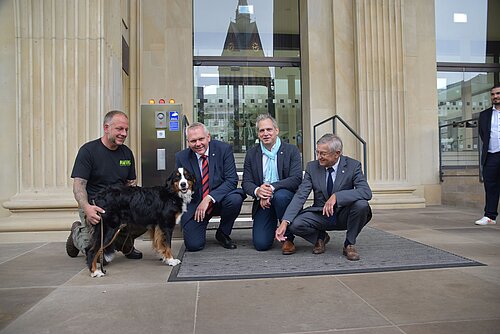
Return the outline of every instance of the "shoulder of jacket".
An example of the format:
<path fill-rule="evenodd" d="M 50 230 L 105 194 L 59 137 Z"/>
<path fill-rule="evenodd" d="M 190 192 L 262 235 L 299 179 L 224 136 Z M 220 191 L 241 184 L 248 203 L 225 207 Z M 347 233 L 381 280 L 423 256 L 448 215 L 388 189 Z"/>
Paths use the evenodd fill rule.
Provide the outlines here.
<path fill-rule="evenodd" d="M 342 159 L 341 162 L 341 164 L 343 160 L 345 164 L 361 164 L 361 162 L 356 159 L 352 158 L 351 157 L 342 155 L 341 158 Z"/>

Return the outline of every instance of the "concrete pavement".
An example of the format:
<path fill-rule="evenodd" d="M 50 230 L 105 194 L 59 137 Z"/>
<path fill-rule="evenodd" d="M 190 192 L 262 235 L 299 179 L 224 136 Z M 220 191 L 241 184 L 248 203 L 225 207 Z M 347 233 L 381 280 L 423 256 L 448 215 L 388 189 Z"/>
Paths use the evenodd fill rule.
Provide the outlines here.
<path fill-rule="evenodd" d="M 137 241 L 136 246 L 145 253 L 143 260 L 129 260 L 119 254 L 108 269 L 108 276 L 93 280 L 84 265 L 83 256 L 69 258 L 64 251 L 64 242 L 68 233 L 0 233 L 0 333 L 186 333 L 195 334 L 230 333 L 347 333 L 351 334 L 434 333 L 500 333 L 500 226 L 477 227 L 472 223 L 482 215 L 480 210 L 437 206 L 423 209 L 389 210 L 375 210 L 371 226 L 482 262 L 488 266 L 327 276 L 221 281 L 189 282 L 167 282 L 171 268 L 158 261 L 146 240 Z M 182 241 L 174 239 L 174 253 L 178 252 Z"/>

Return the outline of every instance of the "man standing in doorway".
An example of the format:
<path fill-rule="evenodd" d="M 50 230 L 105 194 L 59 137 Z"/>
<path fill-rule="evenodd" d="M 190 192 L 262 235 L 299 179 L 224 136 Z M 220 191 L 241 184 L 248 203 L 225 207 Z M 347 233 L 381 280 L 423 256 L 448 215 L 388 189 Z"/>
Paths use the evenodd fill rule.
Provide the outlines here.
<path fill-rule="evenodd" d="M 485 193 L 485 199 L 484 216 L 475 222 L 476 225 L 487 225 L 496 224 L 496 218 L 498 215 L 498 208 L 500 192 L 500 85 L 496 84 L 491 90 L 491 95 L 492 107 L 481 112 L 479 118 L 479 135 L 482 141 L 481 162 Z"/>

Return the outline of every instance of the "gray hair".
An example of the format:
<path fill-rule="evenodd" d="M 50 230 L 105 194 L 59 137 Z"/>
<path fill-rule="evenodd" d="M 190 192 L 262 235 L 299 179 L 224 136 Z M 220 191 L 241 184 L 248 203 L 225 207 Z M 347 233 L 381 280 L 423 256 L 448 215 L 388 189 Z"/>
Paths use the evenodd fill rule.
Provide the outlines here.
<path fill-rule="evenodd" d="M 119 115 L 121 115 L 128 119 L 128 116 L 123 112 L 119 110 L 112 110 L 107 113 L 104 118 L 103 125 L 110 124 L 111 124 L 114 117 L 114 116 Z"/>
<path fill-rule="evenodd" d="M 255 123 L 257 131 L 259 130 L 258 126 L 260 121 L 266 120 L 267 119 L 271 120 L 274 128 L 276 129 L 278 128 L 278 124 L 274 117 L 273 117 L 269 114 L 259 114 L 256 119 L 256 123 Z"/>
<path fill-rule="evenodd" d="M 338 151 L 342 154 L 343 147 L 342 140 L 337 135 L 333 134 L 325 134 L 317 141 L 316 145 L 323 144 L 327 144 L 329 148 L 331 153 Z"/>
<path fill-rule="evenodd" d="M 189 125 L 186 129 L 186 130 L 185 134 L 187 139 L 188 135 L 188 131 L 192 129 L 199 128 L 201 127 L 204 131 L 205 135 L 207 135 L 209 134 L 209 130 L 208 129 L 203 123 L 199 122 L 193 122 L 193 123 Z"/>

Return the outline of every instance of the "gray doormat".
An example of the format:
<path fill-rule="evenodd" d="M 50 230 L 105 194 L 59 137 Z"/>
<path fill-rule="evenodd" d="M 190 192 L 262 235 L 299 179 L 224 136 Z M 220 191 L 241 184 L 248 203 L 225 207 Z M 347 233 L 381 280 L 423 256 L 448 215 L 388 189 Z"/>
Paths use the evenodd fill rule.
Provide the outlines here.
<path fill-rule="evenodd" d="M 329 231 L 331 240 L 326 246 L 326 253 L 319 255 L 312 254 L 312 245 L 299 237 L 294 238 L 297 251 L 294 255 L 282 256 L 280 244 L 275 241 L 274 247 L 270 251 L 259 252 L 254 249 L 251 240 L 251 230 L 233 230 L 231 237 L 237 244 L 238 248 L 234 250 L 228 250 L 221 247 L 214 239 L 213 231 L 207 231 L 207 243 L 204 250 L 197 252 L 186 252 L 183 246 L 177 257 L 183 261 L 172 270 L 169 281 L 195 281 L 284 277 L 344 274 L 454 267 L 479 266 L 483 264 L 457 255 L 370 227 L 365 227 L 358 238 L 356 247 L 361 257 L 360 261 L 349 261 L 341 254 L 346 231 Z"/>

